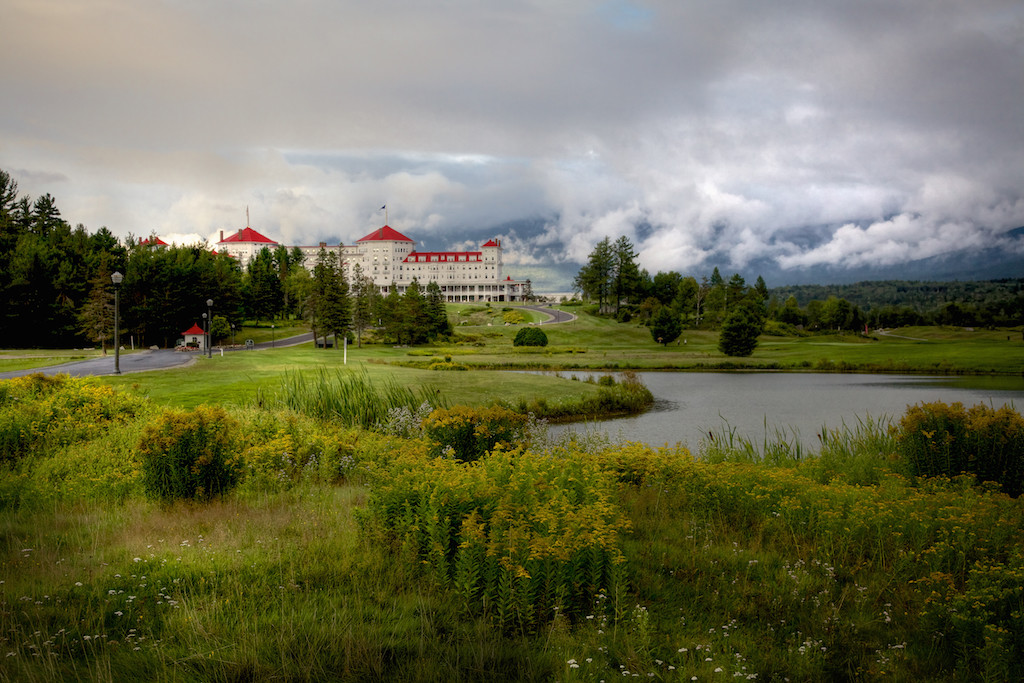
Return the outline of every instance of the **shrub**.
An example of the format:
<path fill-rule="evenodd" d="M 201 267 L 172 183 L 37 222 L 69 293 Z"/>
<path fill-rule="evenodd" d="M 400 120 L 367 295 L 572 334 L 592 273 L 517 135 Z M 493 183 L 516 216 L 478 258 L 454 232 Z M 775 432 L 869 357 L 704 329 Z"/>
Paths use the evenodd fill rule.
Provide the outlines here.
<path fill-rule="evenodd" d="M 502 314 L 503 322 L 510 324 L 517 324 L 522 323 L 525 319 L 521 312 L 507 309 L 502 309 L 506 311 Z"/>
<path fill-rule="evenodd" d="M 630 524 L 614 501 L 614 480 L 598 461 L 584 458 L 554 458 L 528 453 L 498 451 L 470 466 L 445 459 L 427 461 L 404 454 L 379 473 L 379 482 L 371 488 L 366 512 L 360 520 L 363 533 L 399 547 L 398 557 L 416 571 L 426 572 L 441 587 L 456 592 L 465 611 L 484 616 L 505 631 L 532 631 L 562 615 L 576 622 L 592 611 L 598 596 L 611 595 L 626 581 L 619 541 Z"/>
<path fill-rule="evenodd" d="M 940 402 L 910 406 L 900 421 L 897 440 L 900 455 L 905 461 L 913 475 L 926 477 L 939 476 L 951 477 L 967 472 L 981 481 L 990 481 L 998 483 L 1003 492 L 1015 497 L 1020 495 L 1024 486 L 1024 417 L 1007 406 L 996 409 L 980 404 L 966 410 L 960 402 L 949 405 Z"/>
<path fill-rule="evenodd" d="M 448 360 L 449 361 L 439 361 L 431 363 L 428 367 L 428 370 L 437 371 L 468 371 L 469 368 L 466 365 Z"/>
<path fill-rule="evenodd" d="M 423 425 L 425 434 L 431 443 L 431 453 L 436 456 L 448 455 L 465 462 L 470 462 L 478 459 L 499 445 L 512 446 L 526 440 L 529 417 L 499 406 L 476 408 L 457 406 L 450 409 L 437 409 L 428 416 Z"/>
<path fill-rule="evenodd" d="M 241 470 L 240 449 L 236 437 L 237 423 L 228 416 L 223 408 L 202 405 L 191 411 L 169 410 L 143 430 L 138 449 L 143 467 L 143 485 L 148 495 L 161 500 L 193 499 L 204 500 L 225 493 L 237 483 Z"/>
<path fill-rule="evenodd" d="M 58 448 L 96 438 L 112 425 L 128 422 L 149 408 L 147 402 L 99 384 L 94 378 L 78 379 L 63 375 L 47 376 L 40 373 L 33 374 L 0 382 L 0 462 L 14 462 L 27 455 L 40 456 L 50 455 Z"/>
<path fill-rule="evenodd" d="M 544 331 L 537 327 L 525 327 L 517 333 L 513 341 L 513 346 L 547 346 L 548 342 L 547 336 Z"/>
<path fill-rule="evenodd" d="M 720 333 L 718 347 L 721 352 L 728 356 L 743 357 L 752 355 L 758 344 L 757 337 L 763 332 L 764 320 L 762 311 L 754 305 L 748 304 L 741 304 L 728 315 L 722 325 Z"/>

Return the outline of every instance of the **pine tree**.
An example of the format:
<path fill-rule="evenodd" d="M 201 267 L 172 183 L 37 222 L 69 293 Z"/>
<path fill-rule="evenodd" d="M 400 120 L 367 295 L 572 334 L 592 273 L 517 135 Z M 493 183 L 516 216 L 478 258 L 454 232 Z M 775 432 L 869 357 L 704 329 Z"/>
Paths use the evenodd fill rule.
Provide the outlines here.
<path fill-rule="evenodd" d="M 757 338 L 763 330 L 764 319 L 759 307 L 748 302 L 744 302 L 734 308 L 732 313 L 724 320 L 720 334 L 718 347 L 721 352 L 729 356 L 745 357 L 752 355 L 758 344 Z"/>
<path fill-rule="evenodd" d="M 105 356 L 107 352 L 107 341 L 113 338 L 114 326 L 115 304 L 110 271 L 104 260 L 93 279 L 89 283 L 89 292 L 88 297 L 78 313 L 78 319 L 81 332 L 87 339 L 100 343 Z"/>
<path fill-rule="evenodd" d="M 612 251 L 612 277 L 611 288 L 614 301 L 616 315 L 618 314 L 623 301 L 630 302 L 635 296 L 642 280 L 640 272 L 635 260 L 637 255 L 631 242 L 626 236 L 620 236 L 614 244 Z"/>
<path fill-rule="evenodd" d="M 356 263 L 352 271 L 352 284 L 351 288 L 352 308 L 352 323 L 356 335 L 357 343 L 361 348 L 361 335 L 362 331 L 373 324 L 373 313 L 375 306 L 375 301 L 378 297 L 377 289 L 372 280 L 363 274 L 361 266 Z"/>
<path fill-rule="evenodd" d="M 599 311 L 604 309 L 611 295 L 612 277 L 614 265 L 614 257 L 612 245 L 609 238 L 605 236 L 595 247 L 588 258 L 588 263 L 581 268 L 574 280 L 574 289 L 580 292 L 584 298 L 598 301 Z"/>
<path fill-rule="evenodd" d="M 431 340 L 441 336 L 447 336 L 451 334 L 452 330 L 448 316 L 443 294 L 437 282 L 431 281 L 426 288 L 426 305 L 429 324 L 428 336 Z"/>
<path fill-rule="evenodd" d="M 651 320 L 650 330 L 652 338 L 657 342 L 666 346 L 670 343 L 678 338 L 682 330 L 682 324 L 678 315 L 667 306 L 660 306 L 653 314 Z"/>
<path fill-rule="evenodd" d="M 427 308 L 427 302 L 418 281 L 414 278 L 407 288 L 402 300 L 401 307 L 404 311 L 401 336 L 410 344 L 419 344 L 429 340 L 430 318 Z"/>

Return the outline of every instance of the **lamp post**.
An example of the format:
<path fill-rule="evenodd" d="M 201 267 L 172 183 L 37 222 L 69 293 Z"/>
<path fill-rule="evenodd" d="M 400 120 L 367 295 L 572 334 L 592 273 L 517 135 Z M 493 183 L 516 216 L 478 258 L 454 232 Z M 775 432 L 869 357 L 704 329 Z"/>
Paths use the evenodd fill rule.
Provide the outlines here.
<path fill-rule="evenodd" d="M 232 347 L 234 347 L 235 343 L 235 339 L 234 335 L 235 331 L 235 326 L 233 323 L 229 326 L 231 327 L 232 343 L 231 341 Z"/>
<path fill-rule="evenodd" d="M 271 325 L 272 329 L 272 347 L 273 349 L 276 345 L 276 338 L 275 325 L 273 324 Z"/>
<path fill-rule="evenodd" d="M 111 276 L 111 280 L 114 286 L 115 296 L 114 334 L 115 357 L 114 374 L 121 375 L 119 364 L 119 348 L 120 344 L 119 337 L 119 289 L 123 279 L 123 274 L 116 270 Z"/>
<path fill-rule="evenodd" d="M 212 359 L 212 311 L 213 299 L 207 299 L 206 303 L 208 307 L 209 316 L 208 317 L 208 325 L 207 332 L 208 336 L 207 351 L 207 356 Z"/>

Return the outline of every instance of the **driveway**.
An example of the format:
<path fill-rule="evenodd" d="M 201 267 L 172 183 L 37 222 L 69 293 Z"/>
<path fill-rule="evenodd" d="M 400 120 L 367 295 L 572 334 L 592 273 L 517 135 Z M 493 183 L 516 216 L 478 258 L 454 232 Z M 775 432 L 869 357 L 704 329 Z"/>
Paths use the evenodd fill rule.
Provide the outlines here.
<path fill-rule="evenodd" d="M 187 366 L 195 361 L 200 354 L 196 352 L 180 352 L 168 349 L 160 349 L 121 354 L 119 361 L 121 374 L 167 369 Z M 76 377 L 107 375 L 114 375 L 115 356 L 111 353 L 105 357 L 70 362 L 61 364 L 14 371 L 0 372 L 0 379 L 7 379 L 37 373 L 48 375 L 65 374 Z M 312 333 L 295 336 L 257 344 L 252 347 L 255 351 L 278 347 L 283 348 L 312 341 Z M 223 352 L 245 351 L 245 347 L 223 347 Z M 214 347 L 212 351 L 214 356 L 222 354 L 222 347 Z"/>
<path fill-rule="evenodd" d="M 550 316 L 550 319 L 542 321 L 538 324 L 550 324 L 570 322 L 576 319 L 575 315 L 552 307 L 549 303 L 548 305 L 536 305 L 522 306 L 524 308 L 542 313 Z"/>

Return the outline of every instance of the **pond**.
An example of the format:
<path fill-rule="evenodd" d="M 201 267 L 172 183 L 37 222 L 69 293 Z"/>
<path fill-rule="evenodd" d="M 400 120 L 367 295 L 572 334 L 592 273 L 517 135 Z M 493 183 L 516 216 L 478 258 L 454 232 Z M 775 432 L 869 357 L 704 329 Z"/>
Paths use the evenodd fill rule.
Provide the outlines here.
<path fill-rule="evenodd" d="M 640 377 L 657 399 L 653 408 L 642 415 L 581 424 L 551 426 L 554 434 L 573 429 L 578 432 L 598 430 L 614 441 L 638 441 L 654 446 L 683 444 L 695 451 L 710 431 L 730 430 L 757 443 L 780 432 L 790 441 L 797 437 L 808 449 L 817 450 L 817 435 L 823 427 L 833 429 L 856 425 L 862 420 L 899 419 L 909 405 L 937 401 L 948 403 L 961 402 L 967 407 L 980 403 L 997 407 L 1007 404 L 1019 411 L 1024 409 L 1024 377 L 947 377 L 886 375 L 807 373 L 729 372 L 639 372 Z M 566 378 L 574 374 L 582 380 L 602 373 L 576 371 L 559 373 Z"/>

